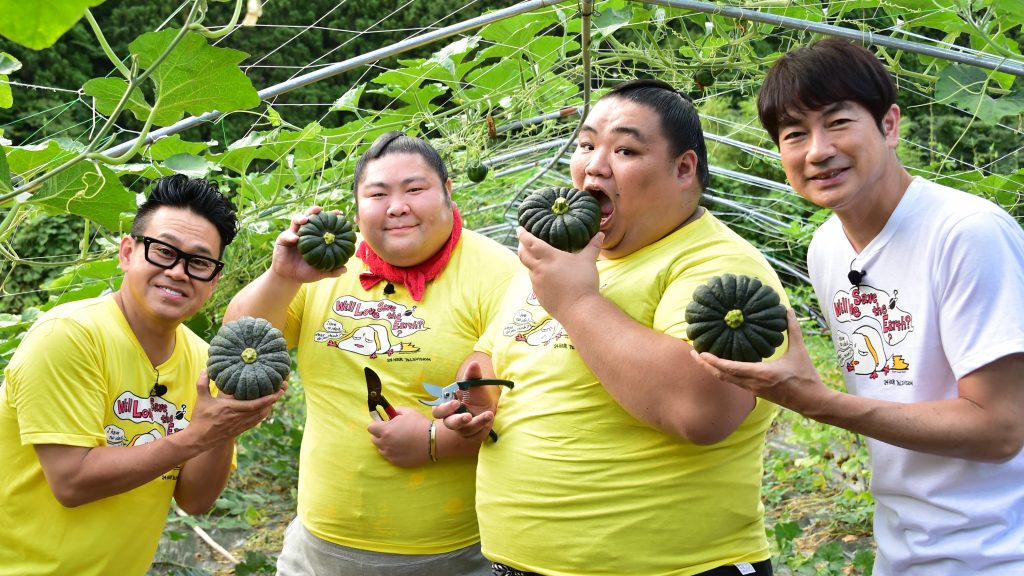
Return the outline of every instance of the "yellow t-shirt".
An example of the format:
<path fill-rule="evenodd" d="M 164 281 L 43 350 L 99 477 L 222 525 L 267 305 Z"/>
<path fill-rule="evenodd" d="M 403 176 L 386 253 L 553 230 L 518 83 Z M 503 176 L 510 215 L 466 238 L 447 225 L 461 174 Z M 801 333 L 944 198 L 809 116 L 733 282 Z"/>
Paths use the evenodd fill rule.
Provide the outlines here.
<path fill-rule="evenodd" d="M 379 454 L 371 442 L 364 367 L 372 367 L 382 379 L 382 393 L 392 405 L 418 409 L 429 417 L 431 408 L 418 401 L 433 399 L 422 387 L 423 382 L 443 386 L 454 381 L 457 370 L 496 313 L 504 289 L 518 264 L 513 252 L 472 231 L 464 231 L 446 267 L 438 277 L 427 284 L 423 300 L 414 302 L 404 286 L 395 284 L 395 294 L 384 295 L 385 281 L 365 291 L 357 278 L 365 265 L 354 257 L 344 275 L 304 286 L 291 304 L 285 334 L 290 346 L 298 346 L 298 368 L 306 393 L 307 417 L 301 451 L 297 513 L 306 527 L 321 539 L 357 549 L 400 554 L 436 554 L 462 548 L 480 540 L 473 505 L 475 458 L 456 458 L 411 469 L 395 467 Z M 424 434 L 423 449 L 428 450 L 428 437 Z"/>
<path fill-rule="evenodd" d="M 133 490 L 73 508 L 64 507 L 55 498 L 45 478 L 33 446 L 37 444 L 56 444 L 88 447 L 141 445 L 187 428 L 196 398 L 195 383 L 207 359 L 207 344 L 183 325 L 178 328 L 173 356 L 154 370 L 112 296 L 60 305 L 42 316 L 26 335 L 5 371 L 6 382 L 0 389 L 0 517 L 0 576 L 71 574 L 78 576 L 144 575 L 152 562 L 178 477 L 178 469 Z M 168 390 L 161 396 L 149 396 L 157 378 Z"/>
<path fill-rule="evenodd" d="M 760 498 L 763 438 L 777 407 L 761 400 L 734 434 L 712 446 L 700 446 L 671 437 L 630 416 L 607 392 L 578 355 L 564 329 L 537 304 L 527 274 L 514 277 L 498 318 L 476 348 L 491 355 L 498 377 L 515 381 L 515 389 L 503 391 L 494 425 L 502 441 L 485 444 L 479 456 L 477 502 L 483 552 L 489 559 L 550 576 L 579 576 L 588 574 L 691 575 L 728 563 L 762 561 L 769 557 Z M 778 278 L 760 253 L 707 212 L 691 224 L 623 259 L 598 261 L 602 294 L 640 323 L 662 333 L 685 338 L 684 312 L 695 288 L 712 277 L 728 272 L 756 276 L 783 294 Z M 643 378 L 643 366 L 636 366 L 636 378 Z"/>

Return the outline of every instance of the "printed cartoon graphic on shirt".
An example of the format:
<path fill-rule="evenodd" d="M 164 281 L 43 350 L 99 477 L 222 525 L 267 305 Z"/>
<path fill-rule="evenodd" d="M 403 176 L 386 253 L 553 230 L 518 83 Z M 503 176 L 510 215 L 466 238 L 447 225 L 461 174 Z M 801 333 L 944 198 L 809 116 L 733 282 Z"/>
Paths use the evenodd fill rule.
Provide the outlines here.
<path fill-rule="evenodd" d="M 846 371 L 876 379 L 881 375 L 888 376 L 892 373 L 906 371 L 909 367 L 908 361 L 901 354 L 894 354 L 895 347 L 906 339 L 913 330 L 913 319 L 911 314 L 898 307 L 899 292 L 895 289 L 892 294 L 868 285 L 857 285 L 847 291 L 839 290 L 832 300 L 832 313 L 838 325 L 834 327 L 836 338 L 836 353 L 839 363 Z M 886 379 L 886 384 L 909 385 L 913 383 L 894 379 Z M 851 324 L 850 329 L 844 330 L 844 324 Z"/>
<path fill-rule="evenodd" d="M 540 322 L 536 321 L 532 312 L 527 309 L 521 309 L 516 311 L 511 321 L 503 327 L 502 334 L 506 337 L 514 337 L 516 341 L 524 342 L 531 346 L 545 346 L 552 345 L 556 348 L 573 348 L 567 341 L 568 335 L 561 324 L 553 318 L 547 318 Z M 539 307 L 535 294 L 531 292 L 526 300 L 527 305 Z M 562 338 L 567 342 L 559 343 Z"/>
<path fill-rule="evenodd" d="M 324 330 L 314 333 L 314 341 L 342 351 L 362 355 L 374 359 L 382 355 L 388 357 L 389 361 L 393 360 L 392 356 L 396 354 L 408 354 L 420 352 L 420 348 L 407 339 L 412 334 L 429 329 L 424 320 L 415 316 L 416 306 L 410 308 L 388 299 L 373 301 L 366 301 L 350 296 L 342 296 L 333 301 L 331 313 L 354 321 L 347 330 L 344 322 L 329 317 L 324 323 Z"/>
<path fill-rule="evenodd" d="M 142 434 L 137 434 L 127 441 L 125 430 L 115 425 L 108 425 L 105 429 L 107 437 L 107 444 L 111 446 L 129 446 L 147 443 L 153 440 L 179 432 L 189 426 L 189 421 L 186 417 L 187 406 L 183 404 L 179 406 L 170 402 L 161 396 L 142 397 L 125 390 L 113 403 L 113 414 L 117 419 L 143 425 L 152 424 L 153 428 Z"/>
<path fill-rule="evenodd" d="M 178 432 L 189 426 L 186 404 L 177 405 L 160 396 L 143 397 L 126 390 L 114 400 L 112 407 L 113 417 L 125 423 L 120 425 L 111 423 L 104 427 L 106 446 L 122 447 L 143 445 Z M 166 480 L 176 480 L 179 466 L 160 477 Z"/>
<path fill-rule="evenodd" d="M 105 427 L 106 441 L 108 446 L 125 446 L 126 442 L 125 430 L 115 425 L 111 424 Z"/>

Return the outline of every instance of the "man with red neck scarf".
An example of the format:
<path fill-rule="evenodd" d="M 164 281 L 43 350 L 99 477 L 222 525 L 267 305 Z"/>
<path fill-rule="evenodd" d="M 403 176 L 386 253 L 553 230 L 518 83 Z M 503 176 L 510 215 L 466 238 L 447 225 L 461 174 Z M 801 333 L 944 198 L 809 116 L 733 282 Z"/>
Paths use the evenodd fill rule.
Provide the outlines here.
<path fill-rule="evenodd" d="M 513 253 L 495 242 L 462 227 L 460 215 L 451 198 L 452 182 L 438 152 L 425 141 L 392 131 L 379 137 L 357 162 L 354 175 L 355 219 L 361 233 L 356 255 L 341 269 L 323 273 L 305 262 L 297 249 L 297 230 L 318 207 L 292 219 L 290 228 L 278 236 L 270 269 L 238 293 L 227 309 L 225 321 L 245 315 L 265 317 L 284 332 L 290 347 L 297 347 L 298 369 L 306 394 L 307 418 L 301 453 L 297 517 L 288 528 L 277 569 L 281 575 L 490 575 L 489 565 L 480 553 L 474 495 L 477 442 L 466 440 L 431 419 L 423 382 L 443 386 L 467 374 L 460 365 L 492 319 L 517 262 Z M 373 422 L 367 412 L 366 366 L 381 376 L 383 394 L 394 406 L 398 416 Z"/>

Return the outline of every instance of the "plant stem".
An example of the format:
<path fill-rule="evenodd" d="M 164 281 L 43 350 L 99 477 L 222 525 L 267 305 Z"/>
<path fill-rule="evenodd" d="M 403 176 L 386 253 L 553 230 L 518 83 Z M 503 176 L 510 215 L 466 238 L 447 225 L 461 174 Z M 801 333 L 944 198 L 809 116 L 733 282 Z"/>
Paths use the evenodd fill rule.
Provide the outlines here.
<path fill-rule="evenodd" d="M 131 74 L 129 70 L 113 51 L 105 37 L 102 30 L 89 9 L 85 9 L 85 16 L 96 38 L 104 52 L 119 72 L 126 78 L 130 78 Z"/>
<path fill-rule="evenodd" d="M 198 24 L 194 29 L 200 33 L 205 37 L 209 39 L 218 39 L 225 36 L 236 28 L 241 11 L 243 0 L 236 0 L 234 12 L 229 23 L 218 30 L 212 30 Z"/>

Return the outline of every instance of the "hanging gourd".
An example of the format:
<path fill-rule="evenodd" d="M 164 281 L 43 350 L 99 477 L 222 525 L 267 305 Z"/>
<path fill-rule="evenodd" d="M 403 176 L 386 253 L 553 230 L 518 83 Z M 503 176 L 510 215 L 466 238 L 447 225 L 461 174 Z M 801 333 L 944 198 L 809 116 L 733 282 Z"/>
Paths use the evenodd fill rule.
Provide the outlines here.
<path fill-rule="evenodd" d="M 489 167 L 482 163 L 475 163 L 467 168 L 467 176 L 471 182 L 478 183 L 483 182 L 486 178 L 489 171 Z"/>

